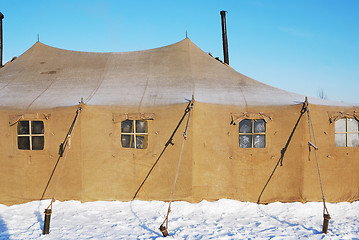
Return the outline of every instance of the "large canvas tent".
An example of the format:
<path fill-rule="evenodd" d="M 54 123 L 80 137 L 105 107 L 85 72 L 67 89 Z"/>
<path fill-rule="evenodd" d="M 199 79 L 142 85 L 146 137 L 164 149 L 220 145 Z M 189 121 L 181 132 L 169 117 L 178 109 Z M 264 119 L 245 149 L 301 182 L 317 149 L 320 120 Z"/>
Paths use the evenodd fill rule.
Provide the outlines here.
<path fill-rule="evenodd" d="M 278 167 L 261 198 L 261 202 L 320 201 L 321 195 L 317 167 L 308 143 L 310 139 L 308 122 L 305 114 L 295 127 L 303 108 L 304 96 L 268 86 L 241 74 L 199 49 L 189 38 L 179 42 L 165 47 L 143 51 L 116 53 L 97 53 L 70 51 L 56 48 L 37 42 L 23 54 L 0 69 L 0 167 L 0 203 L 9 205 L 40 199 L 58 158 L 59 148 L 74 118 L 79 102 L 82 108 L 68 143 L 68 147 L 55 172 L 44 197 L 65 200 L 71 199 L 84 201 L 105 200 L 130 200 L 153 165 L 184 112 L 187 105 L 186 99 L 195 99 L 173 200 L 199 201 L 203 199 L 212 200 L 228 198 L 255 202 L 287 144 L 282 166 Z M 327 200 L 333 202 L 359 200 L 359 153 L 358 106 L 309 97 L 308 101 L 318 149 L 318 156 L 323 187 Z M 169 200 L 180 151 L 182 125 L 173 139 L 174 146 L 169 146 L 137 195 L 137 199 L 150 200 Z"/>

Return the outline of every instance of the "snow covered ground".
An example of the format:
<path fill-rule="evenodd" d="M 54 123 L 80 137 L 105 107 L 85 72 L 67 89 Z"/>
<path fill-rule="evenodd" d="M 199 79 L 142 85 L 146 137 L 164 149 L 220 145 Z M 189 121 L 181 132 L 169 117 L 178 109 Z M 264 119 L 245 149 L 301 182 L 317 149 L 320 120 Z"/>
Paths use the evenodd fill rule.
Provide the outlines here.
<path fill-rule="evenodd" d="M 332 218 L 329 224 L 329 230 L 327 235 L 321 233 L 323 220 L 322 212 L 323 208 L 322 203 L 274 203 L 266 205 L 223 199 L 215 202 L 204 201 L 194 204 L 186 202 L 173 202 L 169 220 L 169 236 L 165 239 L 316 239 L 359 239 L 359 202 L 349 203 L 327 204 Z M 51 200 L 46 200 L 11 206 L 0 205 L 0 239 L 150 239 L 161 239 L 162 235 L 158 228 L 164 219 L 169 203 L 159 201 L 105 202 L 94 202 L 82 203 L 77 201 L 55 202 L 53 206 L 53 212 L 51 218 L 50 234 L 42 235 L 44 210 L 49 204 Z"/>

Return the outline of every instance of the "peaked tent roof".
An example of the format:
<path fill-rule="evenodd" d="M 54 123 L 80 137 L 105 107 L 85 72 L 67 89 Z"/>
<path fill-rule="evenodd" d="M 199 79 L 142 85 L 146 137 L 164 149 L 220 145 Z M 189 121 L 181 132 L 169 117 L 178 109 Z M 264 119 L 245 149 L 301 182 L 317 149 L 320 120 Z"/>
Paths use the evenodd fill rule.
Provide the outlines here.
<path fill-rule="evenodd" d="M 198 48 L 190 39 L 187 38 L 179 42 L 165 47 L 142 51 L 115 53 L 99 53 L 72 51 L 55 48 L 38 42 L 14 61 L 7 64 L 0 70 L 0 107 L 29 110 L 71 106 L 75 106 L 82 97 L 87 105 L 105 105 L 135 107 L 145 107 L 183 103 L 185 98 L 190 98 L 193 94 L 197 102 L 232 105 L 263 106 L 290 105 L 299 103 L 304 101 L 304 96 L 279 89 L 266 85 L 243 75 L 216 60 Z M 339 102 L 332 102 L 314 98 L 310 99 L 310 103 L 324 105 L 337 105 L 350 106 L 352 105 Z"/>

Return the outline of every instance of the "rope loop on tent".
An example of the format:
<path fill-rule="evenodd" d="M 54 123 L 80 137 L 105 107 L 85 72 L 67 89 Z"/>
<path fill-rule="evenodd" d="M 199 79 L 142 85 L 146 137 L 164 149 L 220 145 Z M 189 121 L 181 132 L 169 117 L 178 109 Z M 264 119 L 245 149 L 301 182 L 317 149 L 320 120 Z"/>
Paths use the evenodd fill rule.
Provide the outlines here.
<path fill-rule="evenodd" d="M 301 110 L 302 115 L 303 114 L 309 110 L 309 106 L 307 105 L 309 105 L 307 97 L 305 97 L 305 102 L 304 100 L 303 106 Z"/>
<path fill-rule="evenodd" d="M 148 173 L 137 190 L 132 200 L 134 200 L 142 187 L 157 164 L 161 158 L 165 151 L 169 145 L 174 145 L 173 140 L 173 138 L 177 131 L 183 121 L 185 117 L 191 110 L 194 104 L 194 97 L 192 94 L 192 98 L 189 102 L 185 110 L 183 115 L 173 132 L 169 139 L 166 143 L 162 151 L 159 156 L 155 162 L 152 166 Z"/>
<path fill-rule="evenodd" d="M 281 155 L 272 172 L 262 190 L 258 198 L 257 203 L 258 205 L 260 202 L 260 200 L 263 193 L 270 181 L 276 170 L 278 166 L 278 165 L 283 166 L 283 161 L 285 153 L 288 148 L 290 142 L 299 123 L 302 117 L 307 110 L 308 108 L 308 102 L 307 97 L 306 97 L 302 107 L 300 111 L 300 115 L 289 137 L 284 148 L 281 151 Z"/>
<path fill-rule="evenodd" d="M 40 199 L 40 201 L 43 200 L 44 196 L 51 181 L 55 171 L 61 158 L 62 158 L 67 146 L 71 147 L 71 135 L 73 132 L 79 115 L 82 110 L 83 104 L 83 102 L 81 101 L 78 106 L 77 111 L 76 109 L 76 114 L 71 125 L 67 134 L 63 142 L 60 144 L 59 149 L 59 156 L 51 174 L 46 186 Z"/>
<path fill-rule="evenodd" d="M 47 206 L 46 210 L 52 210 L 52 204 L 57 200 L 54 198 L 52 198 L 50 203 L 48 207 Z"/>
<path fill-rule="evenodd" d="M 180 166 L 185 142 L 187 138 L 187 134 L 189 123 L 190 118 L 193 105 L 190 105 L 188 109 L 186 109 L 186 111 L 188 110 L 188 116 L 185 129 L 183 133 L 183 138 L 182 145 L 179 157 L 177 168 L 174 181 L 172 188 L 168 209 L 166 216 L 163 222 L 160 226 L 159 228 L 163 235 L 165 237 L 169 235 L 167 230 L 168 228 L 168 221 L 169 215 L 171 211 L 171 206 L 173 198 L 175 188 L 178 176 Z"/>

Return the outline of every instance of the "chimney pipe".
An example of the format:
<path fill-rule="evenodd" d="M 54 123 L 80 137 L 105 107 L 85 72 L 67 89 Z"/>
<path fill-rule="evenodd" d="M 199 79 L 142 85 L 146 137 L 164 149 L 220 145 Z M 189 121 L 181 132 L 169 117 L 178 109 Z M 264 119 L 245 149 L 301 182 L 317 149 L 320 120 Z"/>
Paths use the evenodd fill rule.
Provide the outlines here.
<path fill-rule="evenodd" d="M 229 66 L 228 46 L 227 36 L 226 23 L 226 11 L 220 11 L 222 24 L 222 31 L 223 47 L 224 63 L 228 64 Z"/>
<path fill-rule="evenodd" d="M 0 11 L 0 69 L 3 65 L 2 66 L 3 50 L 3 37 L 2 24 L 2 20 L 4 17 L 4 16 Z"/>

